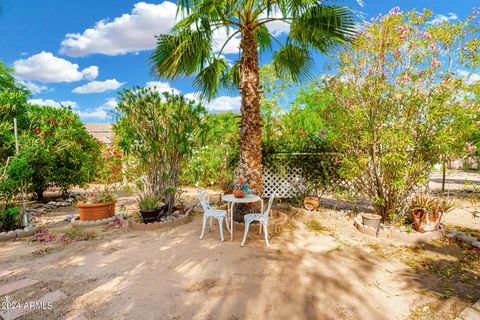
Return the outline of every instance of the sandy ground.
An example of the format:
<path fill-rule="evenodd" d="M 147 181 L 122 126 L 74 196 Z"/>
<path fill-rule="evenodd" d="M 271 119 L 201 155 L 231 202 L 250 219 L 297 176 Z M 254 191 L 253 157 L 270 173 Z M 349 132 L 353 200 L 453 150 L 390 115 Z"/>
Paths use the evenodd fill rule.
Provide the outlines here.
<path fill-rule="evenodd" d="M 39 280 L 38 284 L 19 290 L 12 295 L 15 300 L 33 300 L 47 292 L 59 289 L 68 294 L 66 298 L 54 304 L 54 309 L 28 314 L 21 319 L 66 319 L 81 313 L 88 319 L 405 319 L 416 307 L 435 301 L 435 294 L 425 294 L 436 290 L 435 279 L 427 281 L 415 270 L 393 258 L 381 257 L 366 244 L 378 241 L 356 233 L 348 218 L 334 211 L 325 211 L 312 216 L 294 218 L 291 229 L 272 237 L 270 248 L 266 248 L 260 235 L 250 234 L 246 247 L 240 248 L 241 233 L 237 232 L 234 241 L 219 242 L 217 225 L 203 240 L 199 240 L 200 220 L 197 216 L 192 222 L 171 229 L 146 232 L 135 232 L 130 230 L 93 228 L 98 235 L 98 240 L 81 241 L 67 245 L 59 244 L 42 244 L 20 241 L 0 244 L 0 270 L 14 272 L 0 278 L 0 286 L 26 277 Z M 307 229 L 302 221 L 317 219 L 337 231 L 330 233 L 317 233 Z M 469 302 L 453 297 L 452 308 L 447 308 L 448 314 L 458 314 Z"/>
<path fill-rule="evenodd" d="M 128 229 L 96 227 L 90 229 L 98 236 L 95 240 L 73 242 L 67 245 L 60 243 L 34 243 L 26 240 L 0 243 L 0 287 L 25 278 L 36 279 L 38 283 L 16 291 L 10 295 L 15 301 L 32 301 L 50 291 L 61 290 L 67 297 L 55 303 L 53 310 L 34 311 L 20 319 L 67 319 L 81 314 L 88 319 L 346 319 L 454 319 L 464 308 L 480 298 L 480 283 L 464 284 L 452 278 L 449 282 L 409 266 L 400 254 L 388 254 L 402 250 L 400 244 L 375 239 L 358 233 L 352 224 L 351 212 L 327 209 L 306 216 L 293 216 L 288 228 L 282 234 L 272 235 L 270 248 L 265 247 L 262 236 L 250 232 L 246 247 L 240 248 L 241 234 L 236 231 L 234 241 L 219 242 L 217 225 L 203 240 L 198 240 L 201 219 L 197 216 L 189 223 L 166 230 L 136 232 Z M 453 263 L 462 259 L 462 249 L 448 244 L 441 249 L 426 248 L 431 255 Z M 448 223 L 480 230 L 479 219 L 456 210 L 446 217 Z M 45 219 L 61 220 L 76 209 L 60 209 L 48 215 Z M 135 204 L 134 196 L 124 193 L 119 200 L 119 206 L 124 205 L 131 210 Z M 307 228 L 307 221 L 317 221 L 327 229 L 323 233 Z M 194 199 L 193 188 L 183 195 L 188 199 Z M 431 306 L 437 306 L 433 314 Z"/>

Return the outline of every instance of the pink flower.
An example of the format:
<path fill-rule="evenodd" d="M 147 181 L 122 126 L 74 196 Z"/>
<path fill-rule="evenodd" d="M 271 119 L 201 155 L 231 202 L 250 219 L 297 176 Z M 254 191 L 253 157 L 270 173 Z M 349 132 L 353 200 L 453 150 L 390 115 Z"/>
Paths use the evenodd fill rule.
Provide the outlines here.
<path fill-rule="evenodd" d="M 475 152 L 476 148 L 472 143 L 468 142 L 466 142 L 466 150 L 469 154 L 473 155 Z"/>
<path fill-rule="evenodd" d="M 422 37 L 428 39 L 432 39 L 432 35 L 427 32 L 423 32 L 422 35 Z"/>

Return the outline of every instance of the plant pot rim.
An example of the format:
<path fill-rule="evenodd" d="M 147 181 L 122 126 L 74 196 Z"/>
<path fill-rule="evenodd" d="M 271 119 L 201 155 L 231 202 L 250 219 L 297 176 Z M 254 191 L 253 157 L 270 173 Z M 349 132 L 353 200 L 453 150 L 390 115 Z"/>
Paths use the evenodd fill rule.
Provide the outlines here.
<path fill-rule="evenodd" d="M 163 207 L 159 207 L 159 208 L 144 210 L 139 210 L 141 214 L 142 213 L 151 213 L 156 212 L 160 210 L 163 210 Z"/>
<path fill-rule="evenodd" d="M 380 220 L 383 218 L 380 215 L 367 213 L 362 213 L 362 217 L 364 218 L 376 220 Z"/>
<path fill-rule="evenodd" d="M 427 209 L 422 207 L 419 207 L 410 209 L 412 211 L 420 210 L 425 211 L 427 211 Z"/>
<path fill-rule="evenodd" d="M 111 202 L 99 203 L 91 204 L 81 203 L 77 203 L 77 207 L 95 207 L 108 206 L 116 203 L 116 201 Z"/>

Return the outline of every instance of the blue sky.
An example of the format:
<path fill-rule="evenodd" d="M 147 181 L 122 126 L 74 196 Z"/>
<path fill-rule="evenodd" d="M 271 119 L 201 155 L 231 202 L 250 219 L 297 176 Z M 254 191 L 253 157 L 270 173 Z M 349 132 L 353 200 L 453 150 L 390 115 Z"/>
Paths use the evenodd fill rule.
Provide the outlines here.
<path fill-rule="evenodd" d="M 154 35 L 167 32 L 174 22 L 176 7 L 175 2 L 162 1 L 94 0 L 0 0 L 2 11 L 0 15 L 0 58 L 9 66 L 15 68 L 15 75 L 29 86 L 34 93 L 30 98 L 34 103 L 54 105 L 64 104 L 71 105 L 86 123 L 112 122 L 112 112 L 118 90 L 136 85 L 155 85 L 158 90 L 174 91 L 190 95 L 195 92 L 190 77 L 171 81 L 154 79 L 150 73 L 150 66 L 147 61 L 155 42 Z M 434 11 L 440 19 L 462 19 L 470 13 L 475 1 L 454 1 L 448 0 L 424 1 L 380 1 L 364 0 L 365 6 L 361 8 L 355 0 L 329 2 L 344 4 L 364 13 L 365 18 L 387 13 L 392 7 L 399 6 L 403 10 L 428 8 Z M 211 102 L 208 106 L 211 112 L 238 111 L 240 98 L 234 93 L 221 93 L 220 97 Z M 331 58 L 315 55 L 316 73 L 323 73 L 325 63 Z M 286 25 L 277 24 L 271 27 L 281 40 L 288 32 Z M 228 59 L 236 60 L 236 42 L 227 48 L 225 55 Z M 261 63 L 268 62 L 270 55 L 262 56 Z M 219 42 L 226 36 L 220 33 L 215 36 Z"/>

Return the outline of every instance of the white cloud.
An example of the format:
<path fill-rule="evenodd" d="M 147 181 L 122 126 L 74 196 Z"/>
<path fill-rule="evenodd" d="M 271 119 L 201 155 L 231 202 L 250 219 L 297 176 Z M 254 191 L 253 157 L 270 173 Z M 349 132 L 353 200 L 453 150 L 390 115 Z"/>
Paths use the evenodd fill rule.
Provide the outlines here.
<path fill-rule="evenodd" d="M 111 90 L 115 90 L 122 86 L 125 83 L 121 83 L 114 79 L 107 79 L 109 80 L 101 81 L 93 81 L 81 86 L 75 88 L 72 92 L 79 94 L 96 93 L 100 93 Z"/>
<path fill-rule="evenodd" d="M 116 99 L 114 98 L 108 98 L 105 103 L 100 106 L 102 109 L 107 110 L 114 110 L 117 106 L 118 103 Z"/>
<path fill-rule="evenodd" d="M 47 86 L 41 85 L 36 84 L 32 82 L 20 81 L 20 83 L 24 85 L 33 95 L 46 91 L 50 90 L 49 89 Z"/>
<path fill-rule="evenodd" d="M 240 113 L 241 103 L 241 96 L 220 96 L 215 98 L 211 101 L 204 104 L 207 110 L 212 113 L 218 113 L 229 112 Z M 189 93 L 185 94 L 185 97 L 198 102 L 200 100 L 198 91 L 193 93 Z"/>
<path fill-rule="evenodd" d="M 97 53 L 108 55 L 118 55 L 127 53 L 153 49 L 156 43 L 155 36 L 168 33 L 175 22 L 177 7 L 174 3 L 166 1 L 158 5 L 141 2 L 137 3 L 130 14 L 124 14 L 116 18 L 112 21 L 102 20 L 96 23 L 95 27 L 85 30 L 82 34 L 78 33 L 68 34 L 61 44 L 61 48 L 60 52 L 67 55 L 77 57 Z"/>
<path fill-rule="evenodd" d="M 446 16 L 442 14 L 438 14 L 434 16 L 432 20 L 427 23 L 431 24 L 439 24 L 445 22 L 445 21 L 456 20 L 458 19 L 458 15 L 455 13 L 451 12 L 447 15 L 449 16 Z"/>
<path fill-rule="evenodd" d="M 241 102 L 241 97 L 239 96 L 231 97 L 233 96 L 220 96 L 207 103 L 206 106 L 208 111 L 213 113 L 232 112 L 238 113 L 240 112 Z"/>
<path fill-rule="evenodd" d="M 477 82 L 480 81 L 480 74 L 471 72 L 466 70 L 459 70 L 456 72 L 460 75 L 459 76 L 466 78 L 466 83 L 472 84 Z"/>
<path fill-rule="evenodd" d="M 274 36 L 278 36 L 283 33 L 289 33 L 290 29 L 290 25 L 286 22 L 278 20 L 274 21 L 269 21 L 266 25 L 268 29 Z M 261 18 L 282 18 L 283 16 L 280 10 L 278 8 L 269 13 L 268 15 L 265 13 L 261 15 Z"/>
<path fill-rule="evenodd" d="M 73 109 L 77 108 L 78 106 L 77 102 L 66 100 L 68 101 L 58 101 L 60 102 L 50 99 L 30 99 L 29 98 L 28 103 L 43 106 L 50 106 L 58 108 L 62 106 L 66 107 L 70 107 Z"/>
<path fill-rule="evenodd" d="M 136 3 L 131 13 L 127 13 L 115 18 L 111 21 L 105 20 L 98 21 L 93 28 L 86 29 L 81 33 L 71 33 L 67 34 L 61 44 L 60 53 L 74 57 L 78 57 L 92 54 L 119 55 L 130 53 L 137 53 L 144 50 L 153 50 L 156 46 L 156 36 L 163 34 L 169 34 L 176 21 L 177 5 L 171 2 L 167 1 L 160 4 L 150 4 L 143 2 Z M 213 31 L 214 49 L 217 53 L 223 44 L 235 30 L 230 28 L 228 35 L 226 29 L 221 29 Z M 228 54 L 239 53 L 240 35 L 236 34 L 228 43 L 221 53 Z M 275 21 L 267 25 L 274 35 L 289 31 L 289 25 L 283 22 Z M 280 13 L 274 13 L 277 17 Z"/>
<path fill-rule="evenodd" d="M 96 70 L 98 76 L 98 67 L 92 66 L 87 68 L 82 71 L 79 71 L 79 66 L 61 58 L 55 56 L 49 52 L 42 51 L 42 52 L 25 59 L 16 60 L 13 65 L 14 65 L 15 74 L 19 79 L 24 80 L 47 82 L 72 82 L 93 76 Z"/>
<path fill-rule="evenodd" d="M 98 107 L 92 110 L 83 111 L 79 111 L 77 112 L 80 117 L 84 119 L 90 119 L 105 120 L 117 106 L 117 102 L 115 98 L 111 98 L 107 99 L 105 103 L 104 103 Z"/>
<path fill-rule="evenodd" d="M 230 28 L 227 33 L 227 29 L 218 29 L 213 32 L 213 47 L 214 51 L 218 53 L 222 47 L 229 37 L 233 35 L 236 30 Z M 236 34 L 225 46 L 222 51 L 222 54 L 234 54 L 239 52 L 239 47 L 241 38 L 239 34 Z"/>
<path fill-rule="evenodd" d="M 175 88 L 171 87 L 169 83 L 167 82 L 155 81 L 151 81 L 146 83 L 146 86 L 149 88 L 155 89 L 157 91 L 161 93 L 166 92 L 170 93 L 179 94 L 181 91 Z"/>
<path fill-rule="evenodd" d="M 87 68 L 86 67 L 83 71 L 82 69 L 82 73 L 85 79 L 89 80 L 93 80 L 97 78 L 99 73 L 99 68 L 96 66 L 91 66 Z"/>

